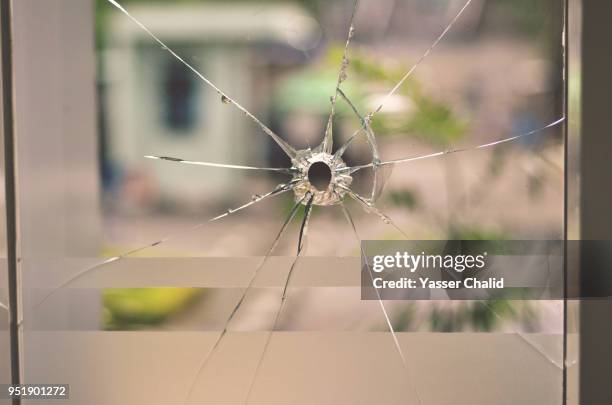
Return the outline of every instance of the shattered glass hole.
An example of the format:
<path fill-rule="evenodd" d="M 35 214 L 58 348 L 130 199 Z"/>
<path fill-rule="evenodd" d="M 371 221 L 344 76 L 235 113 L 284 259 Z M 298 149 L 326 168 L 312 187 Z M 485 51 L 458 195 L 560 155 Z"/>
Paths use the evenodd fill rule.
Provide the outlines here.
<path fill-rule="evenodd" d="M 331 168 L 327 164 L 323 162 L 319 161 L 314 163 L 309 167 L 308 172 L 308 180 L 317 190 L 322 191 L 326 190 L 329 188 L 332 176 Z"/>
<path fill-rule="evenodd" d="M 306 149 L 298 152 L 296 156 L 293 160 L 294 178 L 295 186 L 294 187 L 295 201 L 308 201 L 303 198 L 307 195 L 312 195 L 313 199 L 312 204 L 323 206 L 335 205 L 341 203 L 353 180 L 347 170 L 347 166 L 341 158 L 328 153 L 315 150 Z"/>

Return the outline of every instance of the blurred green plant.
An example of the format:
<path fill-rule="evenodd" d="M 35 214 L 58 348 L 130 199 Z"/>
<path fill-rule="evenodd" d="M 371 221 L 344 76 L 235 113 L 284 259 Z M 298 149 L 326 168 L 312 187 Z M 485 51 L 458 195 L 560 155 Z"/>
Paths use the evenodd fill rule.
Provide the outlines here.
<path fill-rule="evenodd" d="M 330 112 L 330 97 L 336 85 L 338 72 L 336 68 L 324 66 L 323 68 L 305 69 L 290 76 L 284 81 L 276 92 L 274 98 L 275 110 L 283 114 L 294 112 L 313 114 L 327 116 Z M 358 108 L 362 107 L 363 97 L 361 86 L 348 82 L 343 85 L 343 91 L 349 96 L 351 100 Z M 347 104 L 342 102 L 338 102 L 335 110 L 338 116 L 343 117 L 349 115 L 351 110 Z"/>
<path fill-rule="evenodd" d="M 418 197 L 415 191 L 408 188 L 401 189 L 397 189 L 389 191 L 388 197 L 392 204 L 400 207 L 404 207 L 414 211 L 418 206 Z"/>
<path fill-rule="evenodd" d="M 435 146 L 445 146 L 462 139 L 467 132 L 467 124 L 456 115 L 449 104 L 434 99 L 423 92 L 416 78 L 412 75 L 398 90 L 398 94 L 406 98 L 414 107 L 414 112 L 408 111 L 403 113 L 389 114 L 381 113 L 376 116 L 372 122 L 372 128 L 378 136 L 407 134 L 418 138 Z M 364 89 L 376 89 L 385 93 L 398 82 L 410 67 L 409 64 L 386 67 L 382 65 L 379 58 L 374 58 L 363 53 L 358 50 L 353 50 L 350 57 L 350 74 L 356 75 L 359 80 L 354 81 L 363 88 L 362 93 L 365 93 Z M 326 62 L 336 66 L 342 57 L 343 47 L 331 47 Z"/>
<path fill-rule="evenodd" d="M 433 308 L 429 314 L 428 321 L 430 330 L 437 332 L 458 332 L 468 330 L 480 332 L 491 332 L 497 330 L 507 322 L 520 322 L 524 328 L 530 329 L 534 328 L 538 319 L 533 306 L 528 301 L 514 300 L 508 297 L 485 300 L 481 302 L 473 301 L 457 302 L 452 306 L 432 304 Z M 505 231 L 489 229 L 474 224 L 462 225 L 452 222 L 448 231 L 448 240 L 462 240 L 483 241 L 487 247 L 501 253 L 505 245 L 497 242 L 507 240 L 511 237 Z"/>
<path fill-rule="evenodd" d="M 418 100 L 417 104 L 418 112 L 410 119 L 398 124 L 397 131 L 415 134 L 420 138 L 425 141 L 436 146 L 445 147 L 463 138 L 467 131 L 467 126 L 464 122 L 457 118 L 449 106 L 423 97 Z"/>
<path fill-rule="evenodd" d="M 414 111 L 405 111 L 394 113 L 379 113 L 372 122 L 372 127 L 377 136 L 397 135 L 412 136 L 437 147 L 449 145 L 462 139 L 468 128 L 465 122 L 456 115 L 450 105 L 427 96 L 421 89 L 415 78 L 411 76 L 398 91 L 414 107 Z M 325 114 L 329 112 L 330 100 L 337 78 L 337 71 L 342 59 L 344 49 L 342 45 L 337 44 L 329 47 L 326 55 L 320 64 L 308 67 L 286 79 L 279 87 L 274 101 L 276 110 L 284 113 L 291 112 L 303 112 Z M 410 66 L 402 65 L 387 67 L 377 59 L 354 48 L 350 53 L 349 77 L 354 78 L 343 83 L 343 90 L 355 106 L 365 115 L 367 111 L 366 101 L 377 94 L 384 94 L 400 80 Z M 337 102 L 338 115 L 345 116 L 350 113 L 349 107 L 342 101 Z"/>
<path fill-rule="evenodd" d="M 497 241 L 502 241 L 510 239 L 510 235 L 501 230 L 488 229 L 479 225 L 469 224 L 463 225 L 455 224 L 449 229 L 448 239 L 452 240 Z"/>
<path fill-rule="evenodd" d="M 491 332 L 499 329 L 506 322 L 521 322 L 528 328 L 533 328 L 536 321 L 536 317 L 532 307 L 527 302 L 506 300 L 502 299 L 490 299 L 482 301 L 470 301 L 456 303 L 450 308 L 442 306 L 434 305 L 430 313 L 428 321 L 431 330 L 437 332 L 459 332 L 468 330 L 479 332 Z"/>
<path fill-rule="evenodd" d="M 392 323 L 393 325 L 394 331 L 398 332 L 405 331 L 409 331 L 415 319 L 416 312 L 416 308 L 413 303 L 409 303 L 405 308 L 398 312 L 397 316 L 395 316 Z"/>
<path fill-rule="evenodd" d="M 104 290 L 102 295 L 104 312 L 103 326 L 105 330 L 131 330 L 153 325 L 159 325 L 175 314 L 186 308 L 196 300 L 201 294 L 201 289 L 195 288 L 115 288 Z"/>
<path fill-rule="evenodd" d="M 397 311 L 392 320 L 394 331 L 422 331 L 446 333 L 471 331 L 476 332 L 493 332 L 501 330 L 509 323 L 515 324 L 519 328 L 525 330 L 535 330 L 538 323 L 538 318 L 533 305 L 527 301 L 500 299 L 490 299 L 479 301 L 428 301 L 426 306 L 417 306 L 414 301 L 406 303 L 401 311 Z M 419 313 L 425 315 L 424 324 L 414 324 L 420 318 Z"/>
<path fill-rule="evenodd" d="M 499 26 L 500 21 L 506 20 L 508 22 L 500 25 L 507 25 L 508 28 L 527 36 L 534 37 L 541 35 L 547 31 L 548 27 L 551 23 L 551 10 L 554 4 L 552 0 L 497 0 L 488 6 L 492 13 L 503 18 L 493 18 L 497 21 Z"/>

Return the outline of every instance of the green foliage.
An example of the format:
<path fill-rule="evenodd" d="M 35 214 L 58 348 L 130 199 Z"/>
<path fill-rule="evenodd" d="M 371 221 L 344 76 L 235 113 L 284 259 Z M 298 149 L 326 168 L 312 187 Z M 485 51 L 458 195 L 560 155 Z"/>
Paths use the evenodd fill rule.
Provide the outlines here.
<path fill-rule="evenodd" d="M 548 19 L 553 11 L 553 7 L 558 7 L 561 9 L 561 2 L 554 4 L 552 0 L 497 0 L 492 6 L 497 9 L 497 13 L 504 16 L 512 22 L 509 25 L 523 34 L 531 37 L 535 37 L 545 32 L 549 23 Z"/>
<path fill-rule="evenodd" d="M 403 75 L 403 71 L 398 68 L 390 68 L 382 66 L 377 60 L 367 57 L 357 50 L 352 50 L 350 57 L 350 70 L 362 80 L 369 82 L 381 84 L 386 86 L 393 85 L 399 81 Z M 339 66 L 341 62 L 344 50 L 344 46 L 332 46 L 328 51 L 327 59 L 327 64 L 331 66 Z M 408 88 L 410 84 L 415 85 L 414 80 L 410 79 L 406 83 Z"/>
<path fill-rule="evenodd" d="M 417 103 L 418 112 L 400 128 L 408 132 L 417 134 L 421 139 L 431 144 L 438 146 L 445 147 L 461 139 L 466 133 L 467 125 L 456 117 L 449 106 L 431 99 L 424 98 L 420 98 Z"/>
<path fill-rule="evenodd" d="M 527 179 L 528 183 L 528 194 L 531 199 L 535 199 L 539 197 L 543 194 L 544 188 L 546 181 L 542 173 L 534 173 L 528 175 Z"/>
<path fill-rule="evenodd" d="M 491 158 L 489 161 L 488 166 L 488 173 L 491 178 L 495 178 L 499 177 L 502 173 L 505 165 L 506 150 L 502 148 L 493 148 Z"/>
<path fill-rule="evenodd" d="M 501 241 L 509 239 L 509 235 L 503 231 L 487 229 L 474 225 L 459 225 L 455 224 L 449 231 L 448 240 L 471 240 L 494 241 Z"/>
<path fill-rule="evenodd" d="M 200 290 L 196 288 L 115 288 L 103 290 L 104 324 L 104 330 L 116 330 L 137 329 L 143 326 L 160 324 L 176 313 L 185 308 L 199 296 Z"/>
<path fill-rule="evenodd" d="M 408 111 L 404 114 L 377 114 L 372 122 L 372 127 L 377 136 L 394 135 L 402 135 L 415 136 L 436 147 L 444 147 L 461 139 L 467 132 L 467 125 L 453 111 L 449 105 L 425 95 L 414 77 L 409 77 L 399 89 L 397 93 L 409 99 L 414 106 L 414 112 Z M 336 84 L 338 67 L 342 60 L 344 49 L 343 45 L 330 46 L 322 64 L 314 67 L 310 67 L 290 77 L 280 88 L 276 98 L 277 107 L 281 111 L 304 111 L 321 113 L 329 109 L 329 98 Z M 355 105 L 365 114 L 363 107 L 367 94 L 376 91 L 381 94 L 387 91 L 399 81 L 410 67 L 409 65 L 389 67 L 384 66 L 379 60 L 364 54 L 356 49 L 351 49 L 348 75 L 348 80 L 343 83 L 343 89 Z M 340 101 L 337 105 L 340 114 L 347 114 L 349 110 L 345 103 Z"/>
<path fill-rule="evenodd" d="M 532 305 L 526 301 L 503 299 L 489 299 L 480 301 L 429 302 L 425 309 L 428 310 L 427 317 L 427 327 L 429 331 L 443 333 L 472 331 L 477 332 L 494 332 L 503 327 L 505 323 L 521 323 L 521 328 L 534 329 L 537 323 L 537 316 Z M 392 322 L 395 331 L 413 331 L 421 326 L 413 324 L 418 318 L 417 309 L 414 303 L 407 303 L 404 309 L 394 316 Z"/>
<path fill-rule="evenodd" d="M 415 317 L 415 306 L 410 302 L 406 307 L 406 308 L 399 312 L 397 316 L 394 317 L 393 322 L 393 327 L 396 332 L 409 331 L 411 326 L 414 321 Z"/>
<path fill-rule="evenodd" d="M 338 69 L 324 68 L 325 69 L 308 70 L 304 70 L 291 76 L 284 81 L 275 95 L 275 105 L 277 110 L 284 113 L 291 112 L 295 112 L 325 115 L 329 114 L 330 108 L 330 97 L 337 82 Z M 350 98 L 353 103 L 359 108 L 361 106 L 362 96 L 360 87 L 352 85 L 350 82 L 343 85 L 343 90 Z M 347 116 L 350 112 L 350 108 L 346 103 L 339 100 L 336 105 L 336 113 L 340 116 Z"/>
<path fill-rule="evenodd" d="M 501 325 L 503 321 L 514 321 L 521 318 L 520 309 L 517 302 L 506 300 L 488 300 L 480 302 L 476 301 L 472 302 L 461 302 L 453 309 L 435 306 L 430 313 L 429 322 L 431 330 L 437 332 L 458 332 L 468 330 L 483 332 L 490 332 L 495 330 Z"/>
<path fill-rule="evenodd" d="M 402 95 L 411 101 L 414 105 L 416 111 L 405 114 L 378 114 L 372 122 L 372 128 L 378 136 L 405 134 L 418 137 L 424 141 L 437 147 L 445 147 L 461 139 L 467 132 L 467 125 L 453 111 L 450 105 L 427 96 L 421 89 L 416 79 L 412 76 L 406 80 L 398 90 L 398 94 Z M 352 83 L 357 83 L 364 89 L 377 88 L 384 92 L 399 82 L 410 66 L 385 67 L 378 61 L 355 50 L 351 53 L 349 76 L 357 78 Z M 327 58 L 329 64 L 338 63 L 342 56 L 343 48 L 339 47 L 332 47 Z"/>
<path fill-rule="evenodd" d="M 392 190 L 389 193 L 389 198 L 394 205 L 407 208 L 413 210 L 417 208 L 418 204 L 418 198 L 416 194 L 413 190 L 406 188 L 402 189 Z"/>

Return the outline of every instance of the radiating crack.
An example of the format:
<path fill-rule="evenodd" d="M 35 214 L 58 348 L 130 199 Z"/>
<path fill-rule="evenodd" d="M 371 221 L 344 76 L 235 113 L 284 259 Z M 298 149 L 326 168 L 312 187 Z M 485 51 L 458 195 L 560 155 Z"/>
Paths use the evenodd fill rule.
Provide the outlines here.
<path fill-rule="evenodd" d="M 376 293 L 378 302 L 380 306 L 389 330 L 393 339 L 394 344 L 400 358 L 403 366 L 408 374 L 410 370 L 392 323 L 378 289 L 373 289 Z M 354 221 L 350 213 L 344 204 L 341 204 L 341 208 L 346 219 L 352 230 L 356 240 L 359 245 L 362 254 L 365 258 L 365 253 Z M 411 381 L 412 388 L 415 393 L 418 403 L 422 405 L 422 403 L 415 381 Z M 374 276 L 367 260 L 365 262 L 367 272 L 373 284 L 374 281 Z"/>
<path fill-rule="evenodd" d="M 171 240 L 180 235 L 182 236 L 185 232 L 180 232 L 174 235 L 170 235 L 153 242 L 128 251 L 117 256 L 112 257 L 88 267 L 72 275 L 50 291 L 37 303 L 33 307 L 34 310 L 39 307 L 58 291 L 82 278 L 93 271 L 112 263 L 148 249 L 154 247 L 158 246 Z M 293 189 L 295 182 L 291 182 L 277 186 L 273 191 L 260 195 L 254 195 L 250 201 L 236 208 L 230 209 L 223 213 L 204 222 L 199 223 L 188 228 L 186 232 L 191 232 L 200 229 L 210 223 L 231 215 L 269 198 L 275 196 L 282 194 Z"/>
<path fill-rule="evenodd" d="M 355 29 L 354 22 L 360 0 L 354 0 L 353 6 L 349 23 L 349 28 L 340 66 L 334 95 L 331 98 L 331 108 L 323 140 L 320 146 L 321 151 L 331 155 L 333 147 L 333 120 L 335 113 L 335 107 L 341 84 L 346 80 L 348 76 L 347 74 L 349 63 L 350 63 L 348 55 L 350 43 L 354 35 Z"/>
<path fill-rule="evenodd" d="M 277 246 L 288 226 L 294 218 L 302 204 L 303 200 L 298 200 L 293 206 L 290 212 L 282 225 L 280 230 L 271 245 L 261 262 L 254 271 L 246 287 L 224 323 L 221 331 L 213 345 L 202 360 L 193 378 L 183 403 L 187 404 L 192 394 L 199 377 L 218 348 L 223 339 L 226 335 L 230 324 L 243 304 L 246 297 L 259 273 Z M 303 230 L 300 234 L 298 246 L 301 245 Z M 309 206 L 311 206 L 312 200 L 310 197 Z M 307 195 L 302 198 L 306 199 Z"/>
<path fill-rule="evenodd" d="M 446 35 L 467 8 L 471 4 L 472 0 L 468 0 L 460 9 L 456 15 L 451 20 L 432 44 L 421 56 L 417 61 L 388 93 L 386 94 L 381 103 L 376 109 L 368 114 L 362 121 L 362 128 L 367 129 L 374 116 L 381 111 L 386 103 L 402 86 L 412 75 L 415 71 Z M 347 69 L 349 62 L 346 56 L 349 43 L 354 33 L 353 20 L 359 2 L 355 1 L 352 14 L 350 30 L 341 68 L 341 73 Z M 339 80 L 336 89 L 336 93 L 332 101 L 332 112 L 328 124 L 328 128 L 330 127 L 333 114 L 333 109 L 340 87 L 341 81 Z M 363 132 L 358 131 L 349 138 L 347 144 L 353 141 L 353 139 Z M 350 101 L 344 96 L 355 112 L 354 107 Z M 372 160 L 376 163 L 377 156 Z M 348 145 L 344 145 L 343 147 L 345 150 Z"/>
<path fill-rule="evenodd" d="M 225 217 L 229 216 L 253 205 L 270 197 L 276 196 L 278 195 L 294 189 L 298 185 L 298 181 L 293 180 L 288 183 L 279 185 L 272 191 L 262 195 L 253 195 L 251 201 L 244 204 L 236 208 L 229 209 L 224 213 L 210 219 L 209 222 L 213 222 Z"/>
<path fill-rule="evenodd" d="M 338 93 L 349 106 L 351 110 L 360 122 L 360 128 L 353 133 L 340 148 L 338 148 L 334 155 L 338 158 L 341 158 L 352 143 L 356 139 L 363 133 L 365 133 L 373 155 L 372 161 L 376 161 L 378 159 L 378 155 L 375 141 L 375 137 L 370 124 L 371 122 L 370 117 L 364 117 L 342 90 L 338 89 Z M 376 152 L 376 156 L 374 156 L 374 152 Z"/>
<path fill-rule="evenodd" d="M 560 370 L 563 370 L 564 367 L 562 363 L 558 361 L 548 354 L 536 343 L 527 337 L 527 335 L 516 328 L 512 327 L 514 330 L 515 335 L 519 337 L 548 362 L 553 365 Z M 489 305 L 487 301 L 479 300 L 478 302 L 485 307 L 497 318 L 501 321 L 506 321 L 494 308 Z"/>
<path fill-rule="evenodd" d="M 247 405 L 249 401 L 258 376 L 269 349 L 270 342 L 274 332 L 277 329 L 279 320 L 285 305 L 287 298 L 287 291 L 289 286 L 297 264 L 303 252 L 307 235 L 309 222 L 312 211 L 314 196 L 310 194 L 305 197 L 306 198 L 304 215 L 300 229 L 297 248 L 296 256 L 290 268 L 285 281 L 278 309 L 276 312 L 271 329 L 267 335 L 262 352 L 258 360 L 254 373 L 252 377 L 243 403 Z"/>
<path fill-rule="evenodd" d="M 268 171 L 279 172 L 289 174 L 293 173 L 292 172 L 291 168 L 278 168 L 258 167 L 238 165 L 224 164 L 210 162 L 196 161 L 187 160 L 179 158 L 164 156 L 158 156 L 147 155 L 145 158 L 175 162 L 180 164 L 193 165 L 197 165 L 201 166 L 223 168 L 245 170 Z"/>
<path fill-rule="evenodd" d="M 385 223 L 394 227 L 398 231 L 399 231 L 404 238 L 410 239 L 408 235 L 386 214 L 384 213 L 378 208 L 370 201 L 364 198 L 358 194 L 353 192 L 354 191 L 349 190 L 348 195 L 356 201 L 361 204 L 368 213 L 372 213 L 376 215 Z"/>
<path fill-rule="evenodd" d="M 547 361 L 553 365 L 558 369 L 563 370 L 563 365 L 551 356 L 544 351 L 539 345 L 532 340 L 527 337 L 528 335 L 524 333 L 515 327 L 511 326 L 513 330 L 515 335 L 519 337 L 541 356 Z M 477 300 L 476 302 L 481 305 L 482 305 L 495 316 L 498 320 L 502 322 L 507 320 L 500 314 L 491 306 L 487 300 Z M 460 280 L 460 276 L 456 272 L 451 270 L 448 268 L 442 268 L 443 271 L 449 276 L 455 280 Z M 549 281 L 551 276 L 550 273 L 550 265 L 549 268 Z"/>
<path fill-rule="evenodd" d="M 343 169 L 352 174 L 360 170 L 370 167 L 392 165 L 437 157 L 455 153 L 482 149 L 491 147 L 523 138 L 535 135 L 547 129 L 552 128 L 566 121 L 564 116 L 550 123 L 543 127 L 521 134 L 499 140 L 475 146 L 455 149 L 451 149 L 424 155 L 390 160 L 377 163 L 372 163 L 350 167 Z"/>
<path fill-rule="evenodd" d="M 399 81 L 389 92 L 385 97 L 381 103 L 369 116 L 371 118 L 382 110 L 385 104 L 415 71 L 418 67 L 427 57 L 447 34 L 459 18 L 472 2 L 472 0 L 468 0 L 435 40 L 432 44 L 422 55 L 417 61 Z"/>

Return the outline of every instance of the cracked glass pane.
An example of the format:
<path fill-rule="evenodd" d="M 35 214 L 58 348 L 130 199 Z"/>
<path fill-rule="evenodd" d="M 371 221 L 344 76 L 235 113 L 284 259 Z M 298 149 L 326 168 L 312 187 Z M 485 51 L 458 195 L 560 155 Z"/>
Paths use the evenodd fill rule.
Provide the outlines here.
<path fill-rule="evenodd" d="M 100 398 L 101 403 L 332 404 L 561 403 L 564 360 L 563 304 L 562 300 L 521 301 L 361 300 L 360 275 L 361 240 L 417 240 L 440 239 L 563 239 L 564 111 L 563 3 L 550 1 L 461 0 L 209 1 L 97 0 L 95 7 L 98 117 L 96 141 L 100 152 L 78 162 L 99 175 L 99 181 L 88 180 L 100 196 L 100 203 L 66 199 L 61 205 L 68 218 L 82 218 L 90 235 L 62 228 L 60 248 L 24 249 L 22 257 L 25 290 L 22 326 L 26 351 L 31 358 L 68 355 L 70 366 L 58 374 L 71 383 L 75 402 Z M 96 364 L 96 386 L 76 387 L 87 360 Z M 27 380 L 46 381 L 53 377 L 43 367 L 25 367 Z M 57 12 L 74 25 L 89 11 L 67 7 Z M 59 153 L 69 174 L 73 154 Z M 56 348 L 55 356 L 42 351 L 41 343 Z M 73 207 L 84 208 L 82 217 L 72 216 Z"/>

